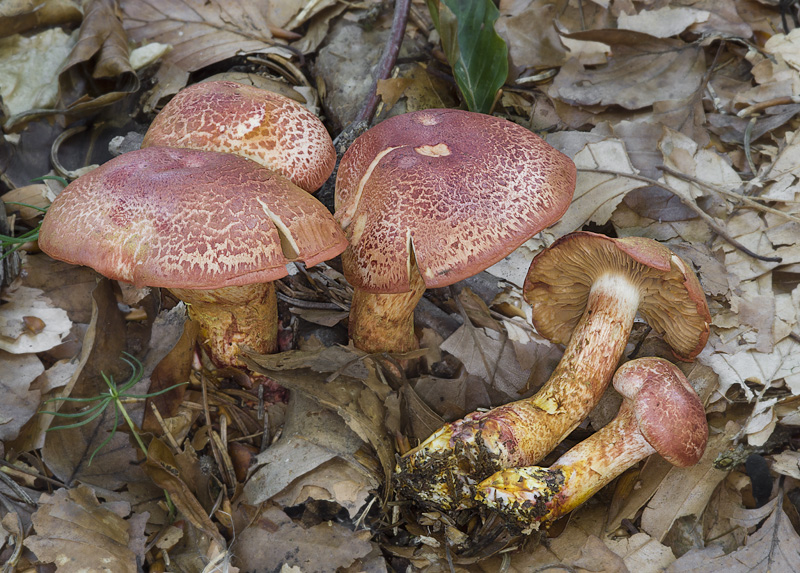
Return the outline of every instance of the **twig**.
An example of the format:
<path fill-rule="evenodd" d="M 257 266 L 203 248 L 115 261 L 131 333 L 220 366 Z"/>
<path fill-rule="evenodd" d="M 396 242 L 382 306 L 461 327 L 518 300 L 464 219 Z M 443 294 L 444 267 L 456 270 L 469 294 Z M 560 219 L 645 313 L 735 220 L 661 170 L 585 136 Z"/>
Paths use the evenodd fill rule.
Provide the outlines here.
<path fill-rule="evenodd" d="M 301 308 L 327 310 L 339 310 L 337 311 L 348 310 L 341 305 L 334 302 L 311 301 L 292 297 L 280 292 L 277 292 L 277 298 L 294 306 Z"/>
<path fill-rule="evenodd" d="M 374 79 L 368 96 L 363 106 L 355 118 L 354 123 L 362 121 L 371 122 L 378 105 L 377 85 L 379 80 L 383 80 L 388 78 L 395 64 L 405 32 L 411 0 L 396 0 L 390 33 L 384 48 L 381 58 L 376 66 Z"/>
<path fill-rule="evenodd" d="M 579 168 L 578 171 L 593 173 L 600 173 L 642 181 L 652 186 L 658 187 L 671 193 L 681 200 L 683 204 L 695 212 L 702 219 L 719 235 L 731 245 L 751 257 L 766 262 L 782 262 L 782 257 L 769 257 L 757 254 L 729 235 L 725 229 L 715 219 L 700 208 L 691 198 L 685 197 L 683 193 L 663 183 L 647 177 L 635 174 L 619 172 L 611 170 Z"/>
<path fill-rule="evenodd" d="M 773 208 L 763 205 L 754 199 L 710 184 L 690 175 L 682 173 L 667 166 L 656 166 L 660 171 L 696 184 L 708 190 L 730 198 L 735 201 L 739 201 L 755 209 L 781 216 L 791 221 L 800 223 L 800 218 Z"/>

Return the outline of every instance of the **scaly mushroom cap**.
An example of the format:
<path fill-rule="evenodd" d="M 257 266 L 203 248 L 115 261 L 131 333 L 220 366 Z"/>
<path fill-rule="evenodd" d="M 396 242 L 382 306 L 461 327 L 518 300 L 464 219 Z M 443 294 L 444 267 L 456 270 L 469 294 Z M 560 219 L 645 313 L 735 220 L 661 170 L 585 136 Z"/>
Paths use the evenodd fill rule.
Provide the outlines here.
<path fill-rule="evenodd" d="M 190 289 L 210 289 L 275 280 L 287 274 L 285 266 L 289 261 L 302 261 L 311 266 L 341 253 L 348 244 L 339 226 L 319 201 L 281 176 L 237 155 L 161 147 L 154 147 L 123 154 L 67 185 L 49 209 L 40 230 L 39 245 L 51 257 L 71 263 L 90 266 L 106 277 L 144 286 Z"/>
<path fill-rule="evenodd" d="M 192 85 L 181 90 L 158 114 L 145 135 L 142 147 L 159 146 L 178 147 L 232 153 L 245 157 L 281 174 L 306 191 L 314 192 L 326 181 L 335 166 L 336 154 L 330 137 L 320 119 L 297 102 L 283 96 L 251 86 L 229 81 L 210 81 Z"/>
<path fill-rule="evenodd" d="M 336 215 L 351 244 L 342 256 L 345 275 L 353 286 L 372 293 L 398 293 L 408 291 L 413 257 L 428 288 L 445 286 L 473 275 L 500 260 L 525 241 L 561 217 L 570 203 L 575 185 L 576 169 L 571 160 L 528 130 L 502 118 L 452 109 L 431 109 L 388 118 L 359 137 L 346 152 L 339 166 L 336 185 Z"/>
<path fill-rule="evenodd" d="M 684 360 L 691 360 L 703 349 L 709 335 L 710 315 L 704 294 L 696 276 L 685 262 L 665 246 L 651 239 L 636 237 L 617 239 L 589 232 L 575 232 L 560 238 L 533 259 L 523 289 L 524 298 L 533 306 L 533 322 L 538 332 L 552 341 L 563 344 L 568 341 L 585 308 L 591 286 L 596 279 L 608 273 L 622 274 L 640 290 L 639 312 L 651 327 L 662 335 L 678 357 Z"/>
<path fill-rule="evenodd" d="M 652 357 L 634 360 L 626 363 L 616 371 L 613 381 L 614 386 L 631 404 L 641 433 L 654 449 L 671 464 L 681 467 L 694 466 L 704 453 L 708 438 L 708 428 L 704 408 L 698 396 L 681 371 L 667 360 Z"/>

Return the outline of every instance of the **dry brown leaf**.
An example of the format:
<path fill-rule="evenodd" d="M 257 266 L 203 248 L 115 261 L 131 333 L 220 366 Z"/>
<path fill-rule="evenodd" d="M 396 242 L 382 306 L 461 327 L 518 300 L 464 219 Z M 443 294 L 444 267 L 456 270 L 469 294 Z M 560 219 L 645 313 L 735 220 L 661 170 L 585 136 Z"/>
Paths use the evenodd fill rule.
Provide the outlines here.
<path fill-rule="evenodd" d="M 182 515 L 195 527 L 200 530 L 217 544 L 221 549 L 227 545 L 214 524 L 203 507 L 181 478 L 177 463 L 171 450 L 159 439 L 155 438 L 149 443 L 147 458 L 144 464 L 145 471 L 154 483 L 169 493 L 170 498 Z"/>
<path fill-rule="evenodd" d="M 54 563 L 59 572 L 72 573 L 91 571 L 114 573 L 137 573 L 144 561 L 144 529 L 149 515 L 138 514 L 126 519 L 130 511 L 130 505 L 117 503 L 100 504 L 91 489 L 82 484 L 71 490 L 61 489 L 51 495 L 43 494 L 39 499 L 40 506 L 32 518 L 37 534 L 25 539 L 25 546 L 34 552 L 41 563 Z"/>
<path fill-rule="evenodd" d="M 139 42 L 158 42 L 172 45 L 173 50 L 165 56 L 164 62 L 190 72 L 242 53 L 255 52 L 269 47 L 275 44 L 271 30 L 272 3 L 243 0 L 235 0 L 226 2 L 198 0 L 172 0 L 166 3 L 158 0 L 122 0 L 121 5 L 124 16 L 124 27 L 133 40 Z"/>
<path fill-rule="evenodd" d="M 371 445 L 377 451 L 386 481 L 391 476 L 394 466 L 394 442 L 385 429 L 386 410 L 384 402 L 391 389 L 379 380 L 374 372 L 366 367 L 359 355 L 338 347 L 331 347 L 315 352 L 292 351 L 273 356 L 263 356 L 253 355 L 245 360 L 253 371 L 268 376 L 287 389 L 300 391 L 321 405 L 338 414 L 360 438 Z"/>
<path fill-rule="evenodd" d="M 30 390 L 31 383 L 44 371 L 44 367 L 38 357 L 33 354 L 12 355 L 0 350 L 0 409 L 0 439 L 4 442 L 16 438 L 23 425 L 35 414 L 39 407 L 40 397 L 39 390 Z"/>
<path fill-rule="evenodd" d="M 234 549 L 236 558 L 235 562 L 242 570 L 255 572 L 292 570 L 296 566 L 302 572 L 327 571 L 334 571 L 350 565 L 357 559 L 365 556 L 373 549 L 369 541 L 370 534 L 368 530 L 354 531 L 334 522 L 322 523 L 306 529 L 296 524 L 282 511 L 274 506 L 266 506 L 252 525 L 239 534 Z"/>
<path fill-rule="evenodd" d="M 654 10 L 643 10 L 634 15 L 620 14 L 618 21 L 618 28 L 647 34 L 660 38 L 666 38 L 679 35 L 692 25 L 708 21 L 710 12 L 689 7 L 677 7 L 668 6 Z"/>
<path fill-rule="evenodd" d="M 290 399 L 286 421 L 281 438 L 257 456 L 243 490 L 243 501 L 252 505 L 257 505 L 273 498 L 306 476 L 325 466 L 338 458 L 349 467 L 353 480 L 375 488 L 379 483 L 368 475 L 366 471 L 356 460 L 356 453 L 363 445 L 363 441 L 347 426 L 342 418 L 301 393 L 294 393 Z M 346 506 L 348 500 L 343 499 L 340 504 Z M 309 478 L 306 483 L 312 484 L 314 478 Z"/>
<path fill-rule="evenodd" d="M 512 78 L 516 77 L 526 70 L 534 70 L 562 65 L 566 61 L 567 53 L 555 26 L 555 20 L 558 15 L 559 8 L 548 0 L 532 0 L 528 2 L 517 2 L 509 8 L 501 7 L 500 15 L 495 25 L 498 34 L 505 39 L 508 46 Z"/>
<path fill-rule="evenodd" d="M 33 29 L 54 26 L 60 24 L 70 24 L 80 22 L 82 16 L 81 3 L 76 0 L 8 0 L 0 3 L 0 37 L 6 37 Z"/>
<path fill-rule="evenodd" d="M 628 109 L 638 109 L 649 106 L 658 101 L 684 99 L 697 91 L 705 71 L 705 60 L 700 47 L 677 40 L 660 39 L 636 32 L 617 30 L 598 30 L 571 34 L 566 37 L 582 40 L 602 42 L 611 45 L 614 55 L 606 66 L 595 69 L 586 69 L 575 59 L 568 60 L 556 77 L 547 94 L 572 105 L 618 105 Z"/>
<path fill-rule="evenodd" d="M 674 573 L 682 572 L 707 573 L 722 571 L 733 573 L 748 573 L 754 571 L 800 571 L 800 538 L 783 509 L 783 495 L 780 494 L 761 508 L 753 510 L 741 510 L 741 523 L 747 527 L 754 525 L 764 517 L 765 511 L 771 510 L 769 516 L 757 530 L 748 536 L 745 545 L 730 553 L 724 554 L 720 545 L 711 544 L 702 550 L 691 551 L 672 564 L 667 571 Z M 750 513 L 755 513 L 758 519 L 748 518 Z M 733 523 L 737 522 L 737 518 L 732 518 Z"/>
<path fill-rule="evenodd" d="M 519 399 L 528 379 L 528 373 L 518 363 L 514 346 L 508 336 L 501 332 L 465 324 L 442 343 L 441 349 L 451 354 L 460 360 L 467 372 L 483 379 L 493 391 L 499 393 L 502 401 Z M 494 400 L 498 399 L 497 393 Z"/>

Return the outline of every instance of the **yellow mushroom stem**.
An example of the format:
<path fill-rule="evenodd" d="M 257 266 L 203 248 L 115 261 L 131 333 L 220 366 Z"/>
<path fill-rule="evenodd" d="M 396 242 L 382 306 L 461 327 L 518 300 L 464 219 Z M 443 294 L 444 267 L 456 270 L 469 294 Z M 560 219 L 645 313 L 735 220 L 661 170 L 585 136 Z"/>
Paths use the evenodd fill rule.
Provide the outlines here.
<path fill-rule="evenodd" d="M 502 515 L 514 529 L 526 534 L 539 529 L 540 525 L 562 517 L 579 506 L 632 465 L 656 452 L 639 430 L 633 407 L 627 400 L 622 406 L 616 418 L 600 430 L 571 449 L 548 468 L 533 466 L 501 470 L 477 485 L 476 499 Z"/>
<path fill-rule="evenodd" d="M 355 347 L 369 353 L 386 352 L 403 353 L 418 349 L 418 341 L 414 332 L 414 310 L 425 290 L 425 284 L 418 271 L 416 265 L 412 263 L 409 281 L 410 291 L 394 294 L 373 294 L 356 287 L 354 290 L 349 319 L 349 336 Z"/>
<path fill-rule="evenodd" d="M 245 366 L 239 356 L 240 348 L 244 345 L 261 354 L 269 354 L 277 352 L 277 302 L 274 283 L 268 282 L 239 286 L 233 286 L 207 290 L 198 290 L 171 288 L 172 293 L 187 304 L 190 318 L 200 324 L 200 339 L 208 350 L 213 362 L 219 367 L 234 366 L 240 367 Z"/>
<path fill-rule="evenodd" d="M 549 380 L 533 397 L 515 402 L 484 412 L 475 412 L 460 420 L 446 425 L 400 459 L 395 480 L 397 489 L 405 496 L 446 510 L 474 505 L 475 484 L 501 469 L 535 464 L 560 443 L 589 413 L 597 403 L 609 384 L 626 345 L 640 301 L 640 289 L 630 278 L 617 273 L 609 273 L 599 277 L 592 285 L 584 312 L 572 334 L 563 356 Z"/>

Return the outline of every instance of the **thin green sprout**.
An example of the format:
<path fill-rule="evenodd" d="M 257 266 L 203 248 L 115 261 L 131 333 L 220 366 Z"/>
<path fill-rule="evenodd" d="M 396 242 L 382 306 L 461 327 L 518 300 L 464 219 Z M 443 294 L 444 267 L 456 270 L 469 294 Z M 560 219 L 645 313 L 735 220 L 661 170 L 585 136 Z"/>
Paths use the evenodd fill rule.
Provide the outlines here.
<path fill-rule="evenodd" d="M 143 371 L 143 365 L 139 360 L 127 353 L 123 353 L 122 360 L 131 367 L 132 372 L 128 379 L 121 385 L 115 384 L 113 377 L 101 372 L 102 377 L 108 387 L 108 392 L 103 392 L 94 397 L 82 398 L 58 397 L 49 399 L 44 403 L 56 401 L 82 403 L 98 402 L 89 409 L 74 413 L 64 413 L 53 411 L 43 411 L 39 413 L 65 418 L 84 418 L 74 423 L 51 427 L 46 431 L 78 428 L 87 424 L 98 418 L 106 410 L 109 405 L 113 405 L 114 413 L 114 421 L 111 432 L 91 454 L 88 464 L 90 465 L 96 454 L 112 440 L 120 423 L 119 417 L 122 416 L 131 430 L 133 436 L 143 453 L 147 457 L 147 449 L 139 434 L 139 430 L 129 416 L 124 406 L 123 401 L 144 399 L 158 396 L 186 383 L 179 383 L 159 391 L 146 394 L 126 394 L 127 391 L 142 379 Z"/>

